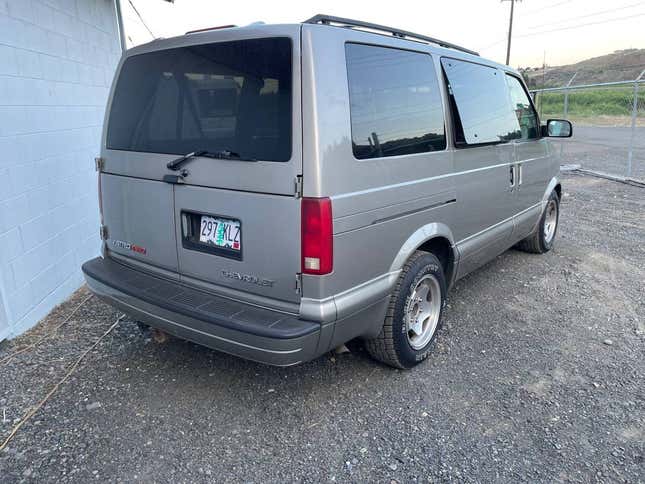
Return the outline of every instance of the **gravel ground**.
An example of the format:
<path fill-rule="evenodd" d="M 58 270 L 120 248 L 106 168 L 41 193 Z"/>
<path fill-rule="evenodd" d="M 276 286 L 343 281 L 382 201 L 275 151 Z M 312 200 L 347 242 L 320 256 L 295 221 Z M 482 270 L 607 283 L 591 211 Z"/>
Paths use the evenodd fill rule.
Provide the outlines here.
<path fill-rule="evenodd" d="M 72 375 L 20 431 L 0 455 L 0 481 L 115 482 L 239 482 L 333 481 L 536 482 L 645 482 L 645 254 L 645 190 L 596 178 L 566 175 L 559 239 L 553 252 L 541 257 L 511 250 L 457 284 L 450 294 L 446 320 L 430 359 L 411 371 L 397 371 L 371 361 L 358 345 L 351 354 L 328 355 L 305 365 L 284 369 L 261 366 L 175 339 L 159 345 L 140 333 L 135 324 L 126 319 L 91 352 Z M 51 337 L 0 368 L 0 433 L 1 442 L 27 410 L 42 398 L 65 371 L 117 318 L 119 313 L 93 298 Z M 89 294 L 83 288 L 32 331 L 0 346 L 0 359 L 51 332 Z"/>

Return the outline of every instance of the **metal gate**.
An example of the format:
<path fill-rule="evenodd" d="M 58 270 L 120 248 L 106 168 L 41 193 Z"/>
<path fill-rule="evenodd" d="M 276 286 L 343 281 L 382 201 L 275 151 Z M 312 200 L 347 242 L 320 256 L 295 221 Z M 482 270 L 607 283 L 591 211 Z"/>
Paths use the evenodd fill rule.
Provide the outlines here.
<path fill-rule="evenodd" d="M 584 169 L 637 180 L 645 180 L 645 85 L 645 69 L 636 80 L 582 85 L 570 85 L 575 77 L 566 86 L 554 88 L 539 89 L 531 91 L 542 120 L 561 118 L 570 120 L 574 125 L 574 134 L 572 139 L 554 140 L 562 165 L 579 165 Z"/>

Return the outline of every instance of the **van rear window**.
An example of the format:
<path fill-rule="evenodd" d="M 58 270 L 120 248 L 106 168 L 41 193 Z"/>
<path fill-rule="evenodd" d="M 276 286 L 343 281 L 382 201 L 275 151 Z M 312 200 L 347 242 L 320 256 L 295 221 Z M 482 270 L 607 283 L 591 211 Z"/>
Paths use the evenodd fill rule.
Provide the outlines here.
<path fill-rule="evenodd" d="M 290 38 L 262 38 L 175 48 L 132 56 L 123 65 L 115 89 L 108 122 L 107 149 L 157 153 L 182 154 L 203 150 L 214 152 L 225 150 L 237 153 L 243 158 L 270 161 L 288 161 L 291 157 L 292 105 L 292 47 Z"/>

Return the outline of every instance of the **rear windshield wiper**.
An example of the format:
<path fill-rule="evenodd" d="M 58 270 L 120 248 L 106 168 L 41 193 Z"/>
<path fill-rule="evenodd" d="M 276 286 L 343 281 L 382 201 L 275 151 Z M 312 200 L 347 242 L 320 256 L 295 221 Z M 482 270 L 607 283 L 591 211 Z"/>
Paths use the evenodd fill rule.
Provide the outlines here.
<path fill-rule="evenodd" d="M 206 157 L 218 159 L 245 161 L 257 161 L 256 159 L 248 158 L 242 158 L 241 155 L 233 151 L 227 150 L 223 150 L 212 152 L 203 150 L 205 151 L 197 151 L 189 153 L 174 160 L 167 163 L 166 167 L 176 172 L 185 163 L 196 157 Z"/>

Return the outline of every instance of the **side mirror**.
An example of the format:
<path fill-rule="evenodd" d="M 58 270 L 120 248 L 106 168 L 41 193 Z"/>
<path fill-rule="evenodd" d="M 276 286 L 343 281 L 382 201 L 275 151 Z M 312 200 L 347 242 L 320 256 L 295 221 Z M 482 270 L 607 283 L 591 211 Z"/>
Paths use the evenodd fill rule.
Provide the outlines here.
<path fill-rule="evenodd" d="M 549 119 L 544 127 L 542 125 L 542 135 L 549 137 L 570 138 L 573 133 L 572 123 L 568 120 L 556 119 Z"/>

